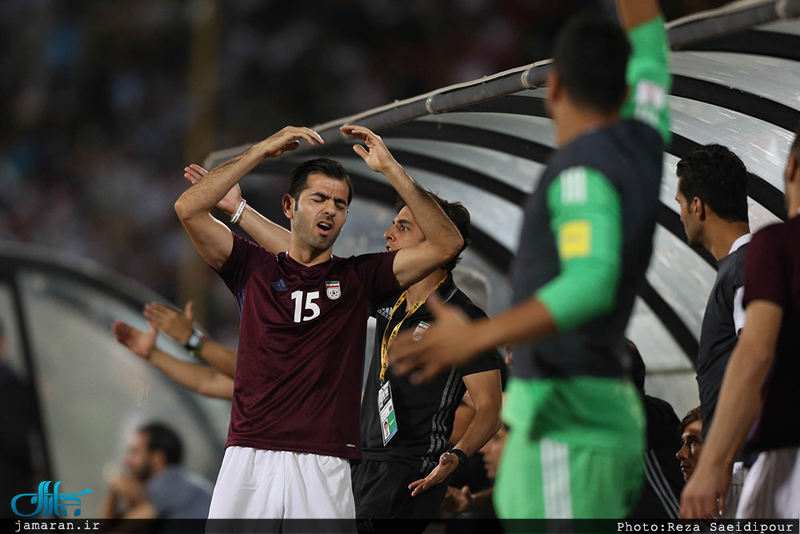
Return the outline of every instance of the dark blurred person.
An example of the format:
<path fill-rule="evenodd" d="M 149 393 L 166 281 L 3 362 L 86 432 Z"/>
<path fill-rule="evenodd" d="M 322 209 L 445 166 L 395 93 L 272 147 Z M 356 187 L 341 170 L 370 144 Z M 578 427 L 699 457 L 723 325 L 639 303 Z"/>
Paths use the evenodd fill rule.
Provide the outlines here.
<path fill-rule="evenodd" d="M 679 497 L 684 485 L 682 476 L 674 457 L 674 452 L 680 444 L 678 436 L 679 420 L 672 407 L 667 401 L 645 394 L 646 366 L 638 349 L 632 341 L 627 340 L 631 358 L 632 379 L 642 399 L 645 410 L 647 433 L 647 449 L 644 456 L 645 464 L 645 480 L 639 500 L 629 516 L 630 519 L 679 519 Z"/>
<path fill-rule="evenodd" d="M 651 257 L 661 179 L 663 150 L 670 138 L 667 92 L 670 84 L 668 49 L 663 17 L 655 0 L 619 0 L 617 4 L 627 34 L 613 21 L 591 17 L 576 19 L 560 32 L 548 78 L 547 108 L 555 123 L 556 152 L 524 207 L 525 215 L 512 274 L 515 306 L 492 320 L 468 321 L 455 310 L 434 301 L 429 303 L 438 320 L 418 343 L 405 335 L 393 344 L 392 358 L 395 369 L 422 380 L 452 366 L 461 364 L 488 348 L 509 342 L 526 343 L 514 349 L 514 370 L 504 414 L 511 429 L 497 479 L 495 505 L 502 518 L 620 518 L 629 515 L 641 491 L 645 445 L 644 412 L 634 386 L 626 381 L 624 333 Z"/>
<path fill-rule="evenodd" d="M 680 436 L 681 445 L 675 456 L 680 463 L 680 469 L 683 474 L 684 481 L 688 482 L 694 471 L 702 451 L 703 443 L 702 431 L 703 425 L 700 407 L 696 407 L 688 412 L 679 424 L 677 435 Z"/>
<path fill-rule="evenodd" d="M 709 431 L 702 456 L 682 496 L 682 515 L 687 518 L 713 517 L 727 511 L 726 495 L 731 481 L 731 466 L 746 440 L 746 451 L 760 453 L 745 481 L 736 513 L 736 518 L 800 518 L 800 427 L 795 412 L 800 403 L 800 359 L 797 354 L 800 343 L 800 209 L 800 127 L 798 127 L 789 155 L 784 175 L 788 221 L 765 227 L 755 234 L 748 248 L 746 260 L 743 303 L 747 312 L 747 319 L 728 365 L 719 398 L 716 418 Z"/>
<path fill-rule="evenodd" d="M 213 484 L 182 466 L 183 446 L 181 439 L 170 427 L 160 423 L 152 423 L 140 428 L 132 437 L 124 458 L 126 473 L 118 476 L 110 483 L 109 490 L 101 505 L 99 516 L 106 519 L 184 519 L 189 518 L 202 519 L 207 518 Z"/>
<path fill-rule="evenodd" d="M 0 326 L 0 518 L 15 518 L 11 508 L 11 499 L 21 493 L 29 493 L 35 489 L 34 469 L 31 457 L 30 434 L 30 422 L 32 418 L 32 400 L 29 386 L 20 380 L 5 360 L 5 337 L 2 323 Z"/>

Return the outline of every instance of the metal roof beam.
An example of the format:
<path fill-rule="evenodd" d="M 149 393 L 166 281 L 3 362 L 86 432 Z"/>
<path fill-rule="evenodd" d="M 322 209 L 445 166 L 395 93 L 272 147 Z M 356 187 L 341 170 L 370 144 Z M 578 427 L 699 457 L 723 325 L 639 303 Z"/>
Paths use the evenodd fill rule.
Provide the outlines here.
<path fill-rule="evenodd" d="M 800 36 L 778 32 L 748 29 L 744 31 L 691 44 L 679 49 L 687 51 L 716 51 L 766 56 L 796 61 L 800 61 Z"/>
<path fill-rule="evenodd" d="M 792 132 L 800 121 L 800 111 L 765 97 L 734 88 L 707 81 L 679 75 L 673 75 L 672 95 L 724 108 L 750 116 Z"/>

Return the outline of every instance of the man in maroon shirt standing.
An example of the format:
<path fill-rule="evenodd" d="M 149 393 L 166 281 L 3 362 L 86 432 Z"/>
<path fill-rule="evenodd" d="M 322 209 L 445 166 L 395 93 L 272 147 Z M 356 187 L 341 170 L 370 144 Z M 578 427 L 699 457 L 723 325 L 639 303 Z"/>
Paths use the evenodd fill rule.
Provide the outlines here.
<path fill-rule="evenodd" d="M 726 497 L 731 478 L 731 465 L 755 420 L 755 425 L 746 446 L 759 455 L 745 481 L 736 514 L 736 518 L 800 518 L 800 425 L 796 417 L 796 409 L 800 402 L 800 390 L 797 386 L 800 375 L 800 231 L 800 127 L 790 151 L 785 173 L 785 189 L 789 220 L 765 228 L 755 234 L 747 250 L 744 281 L 744 303 L 747 313 L 746 322 L 726 370 L 715 416 L 694 475 L 685 488 L 682 496 L 681 513 L 684 518 L 716 517 L 726 512 Z"/>
<path fill-rule="evenodd" d="M 210 214 L 212 208 L 251 170 L 264 159 L 298 147 L 302 138 L 312 145 L 324 141 L 309 128 L 287 127 L 235 158 L 213 169 L 204 180 L 181 195 L 174 207 L 199 253 L 220 275 L 235 296 L 242 317 L 230 428 L 226 451 L 213 496 L 208 518 L 355 518 L 348 459 L 360 458 L 359 424 L 360 382 L 368 312 L 383 295 L 421 280 L 462 250 L 461 234 L 439 206 L 395 161 L 378 136 L 364 127 L 344 126 L 341 131 L 366 143 L 353 148 L 374 171 L 384 174 L 413 212 L 427 240 L 393 253 L 368 254 L 344 259 L 332 256 L 331 250 L 343 226 L 353 193 L 350 180 L 340 163 L 323 158 L 307 161 L 293 170 L 289 194 L 283 196 L 283 209 L 292 226 L 289 250 L 276 255 L 236 235 Z"/>

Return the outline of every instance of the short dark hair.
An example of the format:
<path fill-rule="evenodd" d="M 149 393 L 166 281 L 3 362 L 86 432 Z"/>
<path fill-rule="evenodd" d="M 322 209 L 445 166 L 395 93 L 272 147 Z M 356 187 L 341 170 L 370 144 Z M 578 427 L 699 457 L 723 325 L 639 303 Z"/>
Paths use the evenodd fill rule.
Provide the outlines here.
<path fill-rule="evenodd" d="M 142 427 L 139 431 L 147 435 L 148 439 L 148 451 L 162 450 L 165 454 L 168 465 L 181 464 L 183 456 L 183 446 L 180 437 L 170 428 L 164 424 L 160 423 L 151 423 Z"/>
<path fill-rule="evenodd" d="M 678 435 L 681 436 L 689 425 L 697 421 L 702 421 L 700 409 L 700 405 L 687 413 L 681 421 L 678 427 Z"/>
<path fill-rule="evenodd" d="M 698 148 L 679 161 L 677 168 L 677 175 L 680 179 L 679 189 L 689 205 L 695 197 L 700 198 L 718 217 L 730 222 L 748 222 L 747 189 L 748 172 L 745 166 L 739 157 L 726 147 L 718 144 L 710 144 Z"/>
<path fill-rule="evenodd" d="M 328 158 L 320 157 L 303 162 L 292 170 L 291 175 L 290 187 L 288 194 L 296 200 L 298 199 L 301 192 L 307 188 L 307 184 L 308 176 L 313 173 L 318 173 L 328 177 L 346 182 L 349 188 L 349 192 L 347 201 L 349 206 L 352 200 L 354 192 L 354 187 L 351 179 L 342 165 L 337 161 Z"/>
<path fill-rule="evenodd" d="M 597 14 L 583 14 L 569 21 L 559 33 L 554 46 L 553 65 L 570 98 L 578 104 L 586 106 L 603 113 L 613 113 L 618 111 L 624 101 L 627 90 L 626 72 L 631 47 L 623 30 L 615 21 Z"/>
<path fill-rule="evenodd" d="M 450 202 L 443 199 L 430 191 L 426 191 L 439 205 L 448 217 L 455 225 L 460 233 L 463 240 L 463 245 L 458 255 L 449 261 L 445 267 L 448 272 L 452 271 L 460 260 L 460 255 L 467 247 L 470 243 L 470 237 L 471 219 L 470 214 L 466 207 L 460 202 Z M 406 204 L 402 197 L 398 197 L 395 205 L 397 213 L 404 208 Z"/>

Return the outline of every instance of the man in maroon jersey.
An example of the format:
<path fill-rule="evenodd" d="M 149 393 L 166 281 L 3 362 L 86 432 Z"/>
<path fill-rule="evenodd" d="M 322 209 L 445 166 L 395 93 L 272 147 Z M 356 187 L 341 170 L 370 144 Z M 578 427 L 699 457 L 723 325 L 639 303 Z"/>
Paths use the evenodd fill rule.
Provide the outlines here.
<path fill-rule="evenodd" d="M 200 255 L 217 271 L 236 297 L 241 323 L 232 412 L 227 447 L 209 512 L 209 518 L 355 518 L 348 459 L 360 458 L 359 426 L 360 380 L 368 311 L 386 294 L 421 280 L 462 250 L 463 241 L 457 229 L 436 202 L 398 165 L 376 134 L 359 126 L 342 126 L 342 131 L 366 143 L 353 148 L 372 170 L 384 174 L 414 214 L 427 240 L 396 252 L 363 255 L 344 259 L 333 257 L 331 251 L 345 221 L 353 187 L 341 164 L 324 158 L 307 161 L 293 171 L 289 193 L 283 197 L 283 209 L 291 224 L 290 250 L 276 255 L 231 233 L 229 228 L 211 216 L 211 209 L 260 161 L 298 147 L 300 138 L 311 144 L 324 143 L 320 136 L 308 128 L 287 127 L 233 159 L 213 169 L 203 181 L 183 193 L 174 207 Z"/>
<path fill-rule="evenodd" d="M 800 402 L 800 390 L 797 386 L 800 375 L 800 224 L 800 128 L 798 128 L 785 171 L 785 189 L 789 220 L 766 227 L 754 235 L 746 254 L 743 303 L 747 313 L 746 322 L 725 372 L 715 417 L 694 474 L 682 493 L 681 513 L 684 518 L 715 517 L 726 512 L 726 498 L 731 479 L 731 466 L 747 437 L 747 452 L 758 452 L 758 457 L 744 483 L 736 514 L 736 518 L 800 518 L 800 428 L 795 411 Z"/>

